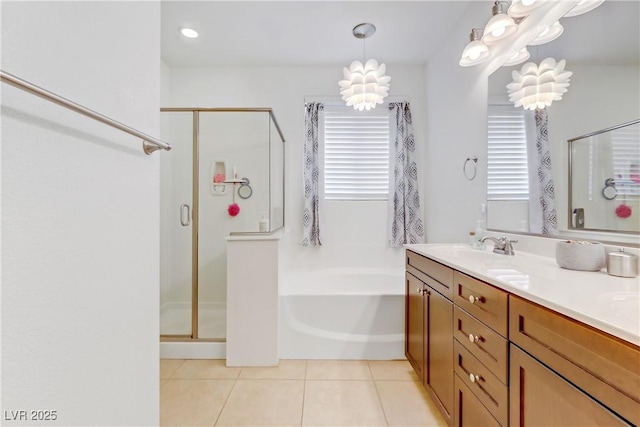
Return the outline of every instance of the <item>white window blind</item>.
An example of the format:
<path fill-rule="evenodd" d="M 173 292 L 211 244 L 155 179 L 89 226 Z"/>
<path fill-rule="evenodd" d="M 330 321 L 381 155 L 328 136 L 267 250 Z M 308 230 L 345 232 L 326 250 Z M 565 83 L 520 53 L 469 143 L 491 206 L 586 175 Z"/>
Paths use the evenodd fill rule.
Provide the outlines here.
<path fill-rule="evenodd" d="M 611 136 L 614 177 L 618 196 L 626 196 L 635 201 L 640 195 L 640 146 L 638 142 L 640 139 L 640 124 L 634 124 L 617 129 L 611 132 Z"/>
<path fill-rule="evenodd" d="M 487 196 L 488 200 L 529 200 L 529 185 L 526 134 L 525 119 L 525 110 L 506 105 L 488 105 L 488 153 Z"/>
<path fill-rule="evenodd" d="M 326 106 L 324 113 L 324 197 L 328 200 L 387 200 L 389 192 L 389 113 L 387 109 L 380 107 L 374 110 L 360 112 L 348 107 Z"/>

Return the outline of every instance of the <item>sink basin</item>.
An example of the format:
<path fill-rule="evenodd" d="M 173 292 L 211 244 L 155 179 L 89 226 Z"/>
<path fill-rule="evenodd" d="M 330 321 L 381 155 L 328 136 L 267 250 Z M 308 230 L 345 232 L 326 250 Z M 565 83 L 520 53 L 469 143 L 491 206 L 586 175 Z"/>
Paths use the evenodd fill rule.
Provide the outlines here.
<path fill-rule="evenodd" d="M 529 279 L 529 270 L 527 267 L 527 256 L 518 252 L 514 255 L 505 255 L 492 252 L 492 248 L 490 245 L 483 250 L 475 249 L 467 245 L 430 245 L 424 252 L 438 258 L 443 262 L 449 262 L 462 266 L 479 269 L 487 274 L 504 282 L 511 283 L 521 288 L 527 286 Z"/>
<path fill-rule="evenodd" d="M 444 255 L 457 256 L 468 256 L 471 254 L 477 254 L 479 257 L 485 254 L 494 255 L 494 254 L 486 249 L 474 249 L 468 245 L 443 245 L 441 246 L 430 246 L 428 251 L 436 253 L 440 253 Z"/>
<path fill-rule="evenodd" d="M 475 260 L 489 262 L 510 262 L 517 258 L 519 254 L 513 255 L 506 255 L 494 253 L 491 247 L 487 247 L 484 249 L 474 249 L 470 246 L 466 245 L 444 245 L 440 246 L 430 246 L 427 251 L 435 256 L 439 256 L 451 258 L 463 258 L 466 260 Z"/>

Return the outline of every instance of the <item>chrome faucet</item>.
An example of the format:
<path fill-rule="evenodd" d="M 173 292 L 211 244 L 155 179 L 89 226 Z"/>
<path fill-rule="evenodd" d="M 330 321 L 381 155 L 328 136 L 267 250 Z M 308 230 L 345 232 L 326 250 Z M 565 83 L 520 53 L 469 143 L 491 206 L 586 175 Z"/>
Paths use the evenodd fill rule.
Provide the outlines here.
<path fill-rule="evenodd" d="M 501 237 L 497 239 L 493 237 L 487 236 L 483 236 L 480 241 L 484 243 L 486 239 L 494 242 L 494 248 L 492 252 L 505 255 L 514 255 L 513 246 L 512 248 L 512 243 L 517 243 L 517 240 L 511 240 L 506 237 Z"/>

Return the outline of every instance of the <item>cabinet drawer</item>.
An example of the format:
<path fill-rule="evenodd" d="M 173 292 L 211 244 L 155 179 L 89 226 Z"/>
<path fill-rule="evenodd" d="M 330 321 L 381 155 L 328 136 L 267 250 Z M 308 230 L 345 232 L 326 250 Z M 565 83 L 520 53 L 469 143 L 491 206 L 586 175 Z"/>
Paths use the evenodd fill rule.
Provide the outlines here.
<path fill-rule="evenodd" d="M 454 308 L 454 337 L 468 350 L 500 379 L 504 384 L 508 384 L 508 341 L 491 329 L 458 307 Z"/>
<path fill-rule="evenodd" d="M 506 426 L 508 423 L 508 388 L 486 367 L 477 359 L 463 346 L 458 341 L 454 341 L 454 366 L 455 372 L 465 384 L 482 403 L 501 424 Z"/>
<path fill-rule="evenodd" d="M 533 303 L 512 295 L 509 304 L 510 340 L 546 365 L 633 424 L 640 425 L 640 347 L 631 344 Z"/>
<path fill-rule="evenodd" d="M 508 297 L 508 293 L 457 271 L 454 271 L 454 294 L 453 299 L 455 304 L 484 323 L 504 337 L 507 337 Z"/>
<path fill-rule="evenodd" d="M 449 299 L 451 299 L 453 294 L 453 269 L 408 250 L 406 252 L 406 270 L 418 278 Z"/>
<path fill-rule="evenodd" d="M 455 374 L 455 402 L 454 427 L 500 427 L 500 424 L 482 404 L 459 377 Z"/>

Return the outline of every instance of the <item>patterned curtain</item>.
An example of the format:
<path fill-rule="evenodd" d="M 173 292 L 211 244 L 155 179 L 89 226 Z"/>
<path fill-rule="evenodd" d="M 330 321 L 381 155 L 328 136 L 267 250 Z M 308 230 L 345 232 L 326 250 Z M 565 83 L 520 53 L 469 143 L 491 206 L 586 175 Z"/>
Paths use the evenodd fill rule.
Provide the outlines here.
<path fill-rule="evenodd" d="M 390 224 L 390 247 L 400 247 L 404 244 L 424 243 L 424 229 L 421 217 L 420 202 L 418 183 L 417 166 L 415 160 L 415 140 L 412 127 L 412 120 L 410 108 L 407 102 L 389 103 L 389 109 L 395 113 L 395 155 L 393 161 L 393 182 L 392 217 Z"/>
<path fill-rule="evenodd" d="M 308 103 L 305 108 L 305 128 L 303 176 L 304 205 L 303 226 L 303 246 L 318 246 L 322 245 L 320 237 L 319 216 L 319 194 L 318 190 L 319 170 L 318 162 L 319 140 L 318 124 L 319 112 L 325 108 L 322 103 Z"/>
<path fill-rule="evenodd" d="M 536 134 L 535 151 L 532 146 L 529 151 L 530 155 L 530 188 L 529 219 L 531 232 L 549 235 L 553 235 L 557 234 L 557 215 L 555 205 L 554 186 L 552 173 L 551 156 L 549 146 L 547 109 L 535 109 L 535 132 Z"/>

